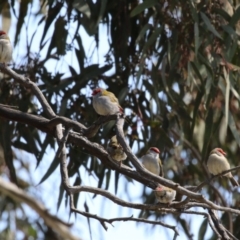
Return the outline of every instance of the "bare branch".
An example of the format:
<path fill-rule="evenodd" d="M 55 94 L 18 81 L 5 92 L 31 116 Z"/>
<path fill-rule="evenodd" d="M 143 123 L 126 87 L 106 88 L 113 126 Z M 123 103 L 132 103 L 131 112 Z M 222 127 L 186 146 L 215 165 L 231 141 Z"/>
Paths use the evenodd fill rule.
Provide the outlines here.
<path fill-rule="evenodd" d="M 70 132 L 72 130 L 69 128 L 67 129 L 66 130 L 63 137 L 62 138 L 59 142 L 59 146 L 56 154 L 56 157 L 60 157 L 60 155 L 62 151 L 62 150 L 66 143 Z"/>
<path fill-rule="evenodd" d="M 222 173 L 215 175 L 209 179 L 208 179 L 197 186 L 194 190 L 194 192 L 196 192 L 200 190 L 201 188 L 202 190 L 202 187 L 208 184 L 215 179 L 221 177 L 225 175 L 226 173 L 235 171 L 239 169 L 240 169 L 240 166 L 238 166 L 233 168 L 232 168 L 228 170 L 222 172 Z"/>
<path fill-rule="evenodd" d="M 153 221 L 141 218 L 135 218 L 132 216 L 128 217 L 116 218 L 114 218 L 107 220 L 111 223 L 115 221 L 129 221 L 142 222 L 156 225 L 160 225 L 164 227 L 172 229 L 175 233 L 177 235 L 179 235 L 179 231 L 178 233 L 176 226 L 174 226 L 164 223 L 160 221 Z"/>
<path fill-rule="evenodd" d="M 44 96 L 41 91 L 35 83 L 30 80 L 30 79 L 18 74 L 8 67 L 3 64 L 0 63 L 0 70 L 5 73 L 12 77 L 14 80 L 23 86 L 27 88 L 31 89 L 32 92 L 37 98 L 41 104 L 45 112 L 50 118 L 55 117 L 55 114 L 51 107 Z"/>
<path fill-rule="evenodd" d="M 211 217 L 216 228 L 220 234 L 221 235 L 221 239 L 225 240 L 229 240 L 231 239 L 228 235 L 228 231 L 227 233 L 225 228 L 220 222 L 213 210 L 209 209 L 209 213 Z"/>
<path fill-rule="evenodd" d="M 69 232 L 69 228 L 71 225 L 64 222 L 60 219 L 50 214 L 46 208 L 40 203 L 36 201 L 33 197 L 29 196 L 26 192 L 20 189 L 13 184 L 5 181 L 0 177 L 0 192 L 1 192 L 5 195 L 10 197 L 17 202 L 24 203 L 26 204 L 38 213 L 41 218 L 45 221 L 46 225 L 50 227 L 56 231 L 58 233 L 65 239 L 76 240 L 81 239 L 73 235 Z"/>

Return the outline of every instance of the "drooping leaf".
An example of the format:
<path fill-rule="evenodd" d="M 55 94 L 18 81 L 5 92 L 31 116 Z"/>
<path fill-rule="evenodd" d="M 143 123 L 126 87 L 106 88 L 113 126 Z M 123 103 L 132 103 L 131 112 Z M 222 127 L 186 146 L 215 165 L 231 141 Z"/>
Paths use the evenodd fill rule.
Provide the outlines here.
<path fill-rule="evenodd" d="M 131 17 L 133 17 L 137 15 L 146 9 L 154 6 L 159 3 L 158 2 L 157 0 L 145 0 L 144 2 L 140 4 L 131 11 L 130 16 Z"/>
<path fill-rule="evenodd" d="M 49 177 L 56 169 L 59 165 L 59 157 L 55 155 L 54 159 L 53 160 L 50 165 L 50 166 L 47 171 L 43 176 L 39 183 L 39 185 L 44 182 L 48 177 L 49 179 Z"/>
<path fill-rule="evenodd" d="M 212 24 L 210 20 L 206 15 L 205 13 L 201 12 L 200 13 L 201 17 L 203 20 L 209 31 L 211 32 L 216 36 L 221 39 L 222 39 L 221 35 L 220 35 Z"/>

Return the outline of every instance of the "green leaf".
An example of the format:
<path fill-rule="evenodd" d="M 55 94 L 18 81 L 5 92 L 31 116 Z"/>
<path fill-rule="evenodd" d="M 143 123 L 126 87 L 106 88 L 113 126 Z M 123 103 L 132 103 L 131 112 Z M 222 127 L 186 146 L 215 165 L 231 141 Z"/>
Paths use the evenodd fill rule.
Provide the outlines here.
<path fill-rule="evenodd" d="M 202 153 L 202 159 L 205 160 L 206 160 L 207 152 L 209 144 L 212 138 L 213 129 L 214 125 L 213 114 L 213 109 L 211 108 L 209 108 L 208 113 L 206 119 L 205 131 L 204 136 L 204 143 Z"/>
<path fill-rule="evenodd" d="M 221 8 L 213 8 L 213 11 L 220 15 L 220 16 L 224 18 L 224 21 L 225 19 L 228 23 L 231 19 L 231 16 L 225 11 Z"/>
<path fill-rule="evenodd" d="M 85 0 L 74 0 L 73 3 L 73 7 L 78 10 L 78 11 L 82 13 L 88 18 L 92 17 L 91 16 L 91 11 L 89 6 L 86 2 Z"/>
<path fill-rule="evenodd" d="M 196 121 L 197 121 L 197 117 L 199 112 L 199 107 L 202 101 L 202 98 L 205 93 L 204 91 L 199 90 L 197 94 L 197 96 L 195 100 L 194 107 L 193 115 L 193 119 L 191 127 L 190 139 L 192 139 L 193 134 Z"/>
<path fill-rule="evenodd" d="M 87 218 L 89 231 L 91 238 L 91 240 L 92 240 L 92 233 L 91 229 L 90 218 Z M 89 208 L 86 201 L 84 203 L 84 207 L 86 212 L 89 212 Z"/>
<path fill-rule="evenodd" d="M 200 12 L 200 14 L 203 20 L 209 31 L 210 31 L 216 36 L 221 39 L 222 39 L 222 38 L 218 32 L 217 32 L 215 28 L 211 23 L 209 18 L 202 12 Z"/>
<path fill-rule="evenodd" d="M 165 57 L 162 62 L 161 77 L 163 85 L 164 85 L 164 90 L 165 88 L 166 93 L 172 100 L 174 103 L 174 98 L 172 96 L 169 88 L 167 84 L 166 76 L 166 72 L 167 58 Z"/>
<path fill-rule="evenodd" d="M 48 17 L 47 17 L 43 32 L 42 37 L 40 43 L 40 49 L 44 48 L 43 47 L 42 43 L 44 39 L 49 28 L 54 20 L 56 20 L 57 15 L 59 14 L 61 9 L 63 5 L 63 3 L 61 2 L 57 2 L 55 6 L 52 8 L 51 6 L 50 9 L 47 11 L 51 14 L 48 14 Z M 24 1 L 23 1 L 21 2 L 26 2 Z M 59 36 L 61 36 L 60 34 Z"/>
<path fill-rule="evenodd" d="M 75 48 L 75 53 L 78 60 L 80 70 L 83 70 L 84 68 L 84 62 L 86 58 L 86 56 L 84 48 L 82 43 L 82 39 L 79 35 L 78 37 L 77 35 L 76 40 L 78 44 L 79 49 Z"/>
<path fill-rule="evenodd" d="M 119 179 L 120 173 L 117 171 L 115 171 L 115 183 L 114 181 L 115 189 L 115 194 L 117 194 L 118 188 Z"/>
<path fill-rule="evenodd" d="M 20 1 L 20 4 L 18 17 L 16 29 L 16 32 L 14 41 L 14 45 L 15 47 L 18 41 L 22 26 L 23 26 L 24 20 L 27 14 L 28 9 L 28 5 L 31 4 L 31 0 L 23 0 L 25 1 Z"/>
<path fill-rule="evenodd" d="M 152 25 L 148 23 L 144 25 L 144 26 L 141 30 L 136 40 L 136 43 L 138 43 L 144 36 L 147 31 L 152 28 Z"/>
<path fill-rule="evenodd" d="M 232 29 L 234 28 L 229 25 L 221 25 L 221 27 L 224 31 L 230 35 L 231 35 L 236 38 L 237 36 L 237 35 L 234 29 Z"/>
<path fill-rule="evenodd" d="M 192 68 L 197 76 L 201 82 L 202 83 L 204 83 L 204 81 L 201 74 L 198 69 L 198 68 L 195 64 L 194 62 L 190 62 Z"/>
<path fill-rule="evenodd" d="M 131 11 L 130 16 L 131 17 L 133 17 L 137 15 L 146 9 L 154 6 L 160 2 L 156 0 L 148 0 L 144 1 L 144 2 L 140 4 Z"/>
<path fill-rule="evenodd" d="M 57 205 L 57 212 L 59 210 L 63 197 L 65 191 L 61 182 L 59 188 L 59 193 Z"/>
<path fill-rule="evenodd" d="M 234 118 L 231 112 L 229 112 L 228 117 L 229 117 L 228 120 L 228 125 L 239 147 L 240 147 L 240 135 L 235 123 Z"/>
<path fill-rule="evenodd" d="M 65 17 L 59 17 L 56 21 L 53 35 L 48 51 L 47 56 L 49 56 L 51 52 L 55 47 L 56 49 L 56 53 L 59 55 L 65 55 L 66 51 L 66 42 L 68 34 L 68 32 L 66 28 L 64 27 L 67 25 L 67 21 L 63 18 Z M 59 37 L 60 36 L 62 37 Z"/>
<path fill-rule="evenodd" d="M 198 24 L 196 21 L 194 24 L 194 32 L 195 46 L 195 52 L 196 58 L 198 54 L 198 50 L 200 45 L 199 38 L 200 38 L 199 33 L 199 29 Z"/>
<path fill-rule="evenodd" d="M 80 186 L 81 184 L 81 178 L 78 176 L 77 176 L 73 185 L 74 186 Z M 81 194 L 78 193 L 74 194 L 73 199 L 74 197 L 74 206 L 77 206 L 78 201 L 79 197 L 79 195 Z"/>
<path fill-rule="evenodd" d="M 196 9 L 192 0 L 188 0 L 191 13 L 192 17 L 192 18 L 194 21 L 194 22 L 198 24 L 198 16 L 197 9 Z"/>
<path fill-rule="evenodd" d="M 54 159 L 51 164 L 47 171 L 44 175 L 39 183 L 39 185 L 42 183 L 55 171 L 59 164 L 59 158 L 55 155 Z"/>
<path fill-rule="evenodd" d="M 142 52 L 143 56 L 144 54 L 149 48 L 149 47 L 155 43 L 157 38 L 159 37 L 163 29 L 161 26 L 160 28 L 158 28 L 155 30 L 153 32 L 146 43 L 143 48 Z"/>
<path fill-rule="evenodd" d="M 229 24 L 233 27 L 235 27 L 235 25 L 238 21 L 240 18 L 240 4 L 234 13 L 231 19 Z"/>

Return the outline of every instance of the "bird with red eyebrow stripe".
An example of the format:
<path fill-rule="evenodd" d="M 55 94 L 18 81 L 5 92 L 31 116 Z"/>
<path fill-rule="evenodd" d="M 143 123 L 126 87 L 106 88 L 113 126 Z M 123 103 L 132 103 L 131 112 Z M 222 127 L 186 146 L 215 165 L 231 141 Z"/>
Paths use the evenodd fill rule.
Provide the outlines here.
<path fill-rule="evenodd" d="M 230 165 L 226 157 L 225 158 L 226 154 L 221 148 L 216 148 L 211 151 L 208 159 L 207 164 L 208 169 L 211 174 L 216 175 L 222 173 L 222 172 L 230 169 Z M 232 185 L 235 186 L 239 186 L 239 184 L 233 177 L 231 172 L 224 174 L 224 176 L 230 179 Z"/>
<path fill-rule="evenodd" d="M 12 60 L 12 48 L 10 40 L 8 36 L 5 31 L 0 31 L 0 63 L 3 63 L 5 65 Z"/>
<path fill-rule="evenodd" d="M 160 150 L 159 149 L 155 147 L 150 147 L 146 154 L 141 157 L 142 163 L 146 169 L 154 174 L 158 175 L 162 177 L 164 176 L 162 163 L 159 157 Z"/>
<path fill-rule="evenodd" d="M 102 116 L 105 116 L 114 114 L 119 113 L 117 112 L 123 113 L 123 109 L 122 108 L 119 104 L 119 102 L 115 95 L 113 93 L 101 88 L 97 88 L 92 91 L 93 102 L 93 107 L 97 113 L 98 114 Z"/>
<path fill-rule="evenodd" d="M 160 185 L 158 185 L 158 187 L 154 190 L 155 196 L 158 202 L 161 203 L 169 204 L 174 200 L 176 195 L 176 191 L 170 188 Z"/>

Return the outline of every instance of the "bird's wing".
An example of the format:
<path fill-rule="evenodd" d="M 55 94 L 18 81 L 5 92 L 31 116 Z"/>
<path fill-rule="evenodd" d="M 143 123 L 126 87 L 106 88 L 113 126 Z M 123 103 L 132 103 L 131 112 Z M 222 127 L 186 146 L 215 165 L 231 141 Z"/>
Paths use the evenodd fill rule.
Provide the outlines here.
<path fill-rule="evenodd" d="M 164 175 L 163 166 L 161 161 L 159 158 L 158 163 L 160 168 L 159 175 L 159 176 L 164 177 Z"/>
<path fill-rule="evenodd" d="M 115 102 L 119 104 L 119 102 L 115 95 L 111 92 L 108 92 L 108 95 L 111 101 L 111 102 Z"/>

